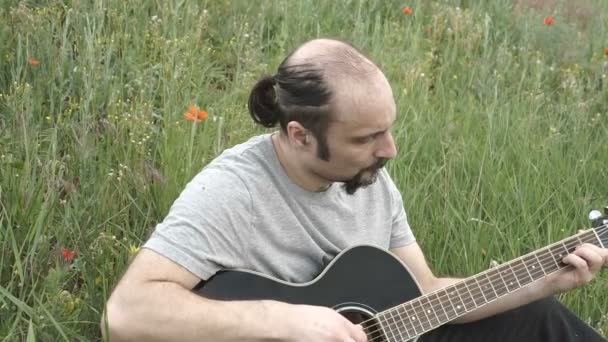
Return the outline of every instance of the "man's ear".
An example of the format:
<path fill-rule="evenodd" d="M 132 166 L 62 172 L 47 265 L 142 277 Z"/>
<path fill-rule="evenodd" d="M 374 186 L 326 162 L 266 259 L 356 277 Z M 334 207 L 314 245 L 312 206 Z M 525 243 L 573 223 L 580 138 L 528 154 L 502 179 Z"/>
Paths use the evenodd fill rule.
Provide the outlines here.
<path fill-rule="evenodd" d="M 287 124 L 287 134 L 289 139 L 293 146 L 297 148 L 301 148 L 306 147 L 310 144 L 311 141 L 309 135 L 309 130 L 305 128 L 299 123 L 295 121 L 292 121 Z"/>

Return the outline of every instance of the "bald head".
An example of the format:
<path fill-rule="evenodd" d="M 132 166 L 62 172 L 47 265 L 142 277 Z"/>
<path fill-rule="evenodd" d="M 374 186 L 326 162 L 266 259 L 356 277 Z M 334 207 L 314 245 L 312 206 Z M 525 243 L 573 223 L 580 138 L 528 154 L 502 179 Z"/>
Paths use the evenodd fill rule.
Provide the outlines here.
<path fill-rule="evenodd" d="M 316 68 L 325 74 L 327 79 L 329 80 L 335 77 L 364 77 L 369 74 L 379 72 L 377 66 L 366 57 L 358 50 L 352 46 L 344 42 L 331 39 L 315 39 L 304 44 L 292 53 L 285 61 L 288 66 L 295 67 L 299 66 Z"/>
<path fill-rule="evenodd" d="M 301 45 L 282 62 L 274 76 L 267 76 L 258 82 L 250 95 L 249 106 L 250 113 L 254 121 L 270 128 L 279 122 L 284 133 L 289 122 L 296 121 L 311 132 L 320 143 L 319 155 L 323 160 L 330 157 L 324 142 L 327 129 L 331 122 L 337 120 L 348 120 L 345 113 L 339 110 L 340 107 L 351 107 L 361 101 L 368 103 L 380 100 L 385 101 L 392 101 L 392 92 L 386 79 L 378 67 L 354 47 L 342 41 L 330 39 L 315 39 Z"/>

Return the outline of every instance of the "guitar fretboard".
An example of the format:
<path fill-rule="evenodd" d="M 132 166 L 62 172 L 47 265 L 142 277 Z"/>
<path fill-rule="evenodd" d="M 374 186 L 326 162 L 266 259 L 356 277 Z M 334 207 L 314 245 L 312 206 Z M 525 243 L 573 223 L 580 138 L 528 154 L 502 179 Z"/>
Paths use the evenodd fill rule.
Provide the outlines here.
<path fill-rule="evenodd" d="M 505 263 L 445 288 L 417 298 L 413 300 L 377 314 L 376 318 L 382 331 L 389 342 L 404 341 L 411 339 L 478 308 L 496 299 L 521 288 L 567 266 L 561 260 L 579 245 L 585 242 L 603 246 L 593 230 L 585 232 L 563 240 L 509 262 Z"/>

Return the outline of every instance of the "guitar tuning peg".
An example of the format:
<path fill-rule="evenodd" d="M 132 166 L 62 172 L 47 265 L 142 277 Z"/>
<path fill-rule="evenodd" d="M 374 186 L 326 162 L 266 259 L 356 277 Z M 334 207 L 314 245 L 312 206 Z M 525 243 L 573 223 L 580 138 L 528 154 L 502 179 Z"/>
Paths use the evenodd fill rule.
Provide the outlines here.
<path fill-rule="evenodd" d="M 602 217 L 602 213 L 598 210 L 593 210 L 589 213 L 588 217 L 590 221 L 595 221 Z"/>

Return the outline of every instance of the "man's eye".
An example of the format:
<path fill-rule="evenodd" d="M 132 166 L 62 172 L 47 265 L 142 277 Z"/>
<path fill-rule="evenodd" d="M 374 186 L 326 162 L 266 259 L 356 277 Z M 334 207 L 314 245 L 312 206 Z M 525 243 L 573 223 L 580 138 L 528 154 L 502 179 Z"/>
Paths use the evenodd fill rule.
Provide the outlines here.
<path fill-rule="evenodd" d="M 368 143 L 373 141 L 375 137 L 375 135 L 371 135 L 371 136 L 362 137 L 357 139 L 356 141 L 359 143 L 363 144 Z"/>

